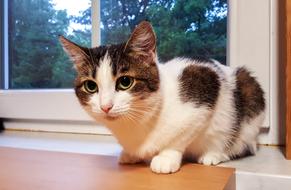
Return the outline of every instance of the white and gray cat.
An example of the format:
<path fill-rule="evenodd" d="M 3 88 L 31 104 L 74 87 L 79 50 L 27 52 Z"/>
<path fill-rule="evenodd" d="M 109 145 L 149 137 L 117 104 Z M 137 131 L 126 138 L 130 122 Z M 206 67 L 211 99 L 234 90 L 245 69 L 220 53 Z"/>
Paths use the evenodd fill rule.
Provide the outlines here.
<path fill-rule="evenodd" d="M 150 22 L 143 21 L 135 29 L 126 43 L 88 48 L 80 46 L 61 36 L 60 40 L 65 50 L 73 61 L 77 72 L 75 83 L 75 92 L 82 106 L 93 118 L 107 126 L 116 138 L 123 148 L 119 161 L 123 164 L 130 164 L 142 161 L 150 161 L 150 166 L 153 172 L 160 173 L 172 173 L 179 170 L 183 158 L 188 158 L 206 165 L 214 165 L 250 153 L 256 153 L 256 139 L 264 118 L 265 108 L 264 92 L 256 80 L 247 69 L 242 67 L 233 69 L 223 65 L 213 60 L 200 60 L 181 58 L 176 58 L 164 64 L 159 64 L 156 49 L 156 37 Z"/>

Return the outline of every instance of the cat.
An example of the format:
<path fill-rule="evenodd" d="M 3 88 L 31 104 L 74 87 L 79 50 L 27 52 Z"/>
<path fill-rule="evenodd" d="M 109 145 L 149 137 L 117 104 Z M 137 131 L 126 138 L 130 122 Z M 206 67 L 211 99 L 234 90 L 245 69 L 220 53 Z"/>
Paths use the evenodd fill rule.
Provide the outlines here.
<path fill-rule="evenodd" d="M 75 93 L 84 109 L 95 119 L 105 125 L 117 139 L 123 149 L 119 158 L 119 164 L 134 164 L 142 161 L 149 162 L 151 170 L 156 173 L 173 173 L 179 171 L 183 159 L 187 158 L 205 165 L 215 165 L 244 155 L 248 152 L 254 154 L 256 150 L 256 140 L 264 118 L 265 108 L 264 92 L 257 81 L 245 67 L 231 68 L 211 59 L 207 60 L 183 58 L 175 58 L 163 64 L 158 62 L 156 38 L 154 31 L 150 23 L 143 20 L 134 30 L 126 43 L 88 48 L 80 46 L 62 36 L 59 38 L 65 50 L 73 62 L 77 72 L 77 76 L 75 80 Z"/>

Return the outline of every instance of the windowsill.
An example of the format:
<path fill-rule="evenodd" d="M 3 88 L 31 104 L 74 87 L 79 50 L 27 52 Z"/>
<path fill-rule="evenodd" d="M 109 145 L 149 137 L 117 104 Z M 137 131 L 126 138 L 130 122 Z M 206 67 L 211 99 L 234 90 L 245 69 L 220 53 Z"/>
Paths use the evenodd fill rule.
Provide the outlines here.
<path fill-rule="evenodd" d="M 41 150 L 68 152 L 79 153 L 90 154 L 109 155 L 116 156 L 120 153 L 121 148 L 117 143 L 115 139 L 110 135 L 102 135 L 80 134 L 57 133 L 47 132 L 37 132 L 17 131 L 13 131 L 7 130 L 0 134 L 0 146 L 9 147 L 30 149 Z"/>
<path fill-rule="evenodd" d="M 90 154 L 109 155 L 117 156 L 120 152 L 121 148 L 112 136 L 75 134 L 53 133 L 35 132 L 13 131 L 6 131 L 0 135 L 0 146 L 30 149 L 44 150 Z M 248 157 L 238 160 L 227 162 L 220 165 L 220 166 L 224 166 L 236 168 L 236 181 L 237 189 L 262 189 L 266 190 L 271 189 L 276 189 L 280 186 L 280 189 L 288 189 L 291 185 L 291 161 L 285 160 L 281 147 L 269 146 L 260 146 L 257 155 Z"/>

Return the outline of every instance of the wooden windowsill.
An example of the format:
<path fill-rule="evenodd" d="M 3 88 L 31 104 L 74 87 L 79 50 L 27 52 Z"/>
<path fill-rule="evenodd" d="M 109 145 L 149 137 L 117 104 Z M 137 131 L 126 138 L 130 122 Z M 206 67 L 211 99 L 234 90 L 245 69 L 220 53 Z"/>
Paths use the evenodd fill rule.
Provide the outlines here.
<path fill-rule="evenodd" d="M 7 130 L 0 134 L 0 147 L 10 147 L 26 149 L 43 150 L 52 151 L 73 153 L 94 155 L 99 156 L 103 155 L 117 157 L 121 150 L 121 148 L 112 136 L 76 134 L 56 133 L 39 132 L 17 131 Z M 223 163 L 218 166 L 221 167 L 236 168 L 236 189 L 259 189 L 270 190 L 279 188 L 282 190 L 284 189 L 289 190 L 291 185 L 291 161 L 286 160 L 283 153 L 284 151 L 283 147 L 269 146 L 260 146 L 256 156 L 249 156 L 244 158 Z M 0 152 L 0 159 L 2 155 Z"/>
<path fill-rule="evenodd" d="M 235 169 L 228 168 L 204 166 L 195 164 L 187 164 L 183 166 L 179 172 L 169 175 L 159 175 L 151 172 L 148 166 L 140 164 L 138 165 L 119 165 L 117 162 L 117 157 L 111 156 L 106 156 L 46 151 L 18 149 L 16 148 L 8 148 L 0 147 L 0 189 L 14 190 L 15 189 L 40 189 L 44 190 L 49 189 L 77 189 L 84 190 L 88 189 L 117 190 L 128 190 L 132 189 L 136 190 L 140 189 L 145 190 L 180 189 L 178 190 L 191 189 L 205 189 L 210 190 L 235 189 Z"/>

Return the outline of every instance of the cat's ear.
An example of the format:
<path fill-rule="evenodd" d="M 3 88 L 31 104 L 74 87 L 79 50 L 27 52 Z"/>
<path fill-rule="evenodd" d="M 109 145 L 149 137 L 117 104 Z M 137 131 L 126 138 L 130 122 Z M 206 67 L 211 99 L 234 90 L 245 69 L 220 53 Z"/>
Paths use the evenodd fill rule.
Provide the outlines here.
<path fill-rule="evenodd" d="M 142 56 L 146 56 L 146 57 L 150 56 L 155 59 L 156 53 L 156 37 L 153 29 L 150 23 L 146 21 L 143 21 L 139 24 L 138 24 L 132 33 L 126 45 L 126 51 L 128 51 L 131 56 L 137 57 Z"/>
<path fill-rule="evenodd" d="M 85 62 L 88 58 L 88 56 L 85 51 L 85 48 L 80 46 L 73 42 L 69 40 L 62 36 L 59 36 L 59 40 L 61 43 L 65 52 L 69 55 L 70 59 L 74 62 L 74 65 L 76 69 L 80 68 Z"/>

